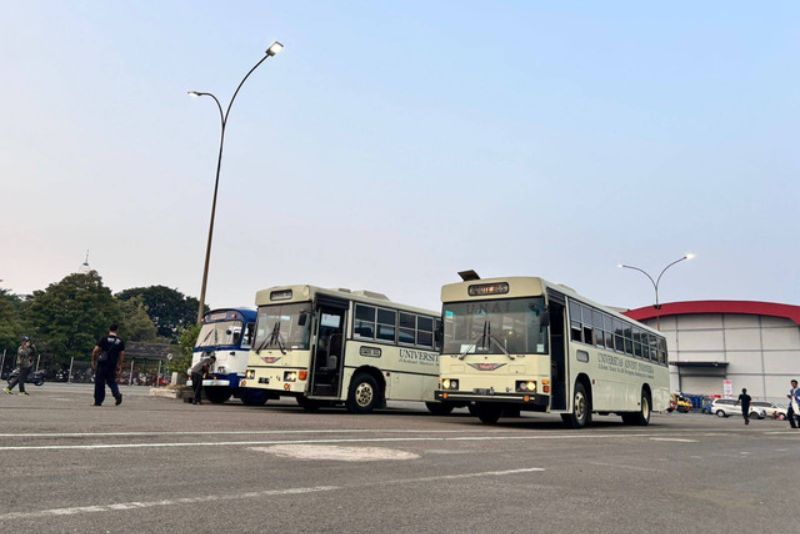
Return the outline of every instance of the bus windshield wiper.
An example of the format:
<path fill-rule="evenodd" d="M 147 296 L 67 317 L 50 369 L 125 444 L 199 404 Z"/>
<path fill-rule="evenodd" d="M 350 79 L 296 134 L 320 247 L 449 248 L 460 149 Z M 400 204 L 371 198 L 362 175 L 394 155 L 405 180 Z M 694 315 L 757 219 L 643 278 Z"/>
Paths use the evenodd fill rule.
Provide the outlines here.
<path fill-rule="evenodd" d="M 491 342 L 492 340 L 509 359 L 513 360 L 516 358 L 510 354 L 503 346 L 499 340 L 491 333 L 491 325 L 489 325 L 487 335 L 487 339 Z"/>
<path fill-rule="evenodd" d="M 281 339 L 280 332 L 281 323 L 280 318 L 275 324 L 272 332 L 269 338 L 268 338 L 266 346 L 269 347 L 276 343 L 282 354 L 287 354 L 283 343 Z"/>
<path fill-rule="evenodd" d="M 203 346 L 211 335 L 213 332 L 215 335 L 215 343 L 216 341 L 216 328 L 212 328 L 198 345 L 199 347 Z"/>
<path fill-rule="evenodd" d="M 466 349 L 458 355 L 458 360 L 463 360 L 470 352 L 470 348 L 473 348 L 472 353 L 477 351 L 478 342 L 480 342 L 482 349 L 487 335 L 488 324 L 488 319 L 484 321 L 483 331 L 471 344 L 467 345 Z"/>
<path fill-rule="evenodd" d="M 260 354 L 260 351 L 265 349 L 272 342 L 275 329 L 275 327 L 273 327 L 273 329 L 272 333 L 263 340 L 256 349 L 256 354 Z M 279 326 L 279 321 L 277 321 L 275 326 Z"/>

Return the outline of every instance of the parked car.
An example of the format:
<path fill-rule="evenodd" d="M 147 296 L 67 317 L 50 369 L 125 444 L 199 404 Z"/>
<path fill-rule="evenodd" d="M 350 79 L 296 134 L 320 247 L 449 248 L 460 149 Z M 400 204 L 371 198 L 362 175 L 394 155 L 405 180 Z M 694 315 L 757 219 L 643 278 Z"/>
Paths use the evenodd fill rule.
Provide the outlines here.
<path fill-rule="evenodd" d="M 678 396 L 676 403 L 676 411 L 683 413 L 687 413 L 691 412 L 693 408 L 693 404 L 689 398 L 682 396 Z"/>
<path fill-rule="evenodd" d="M 766 416 L 772 418 L 776 419 L 785 420 L 787 416 L 787 408 L 778 406 L 777 404 L 765 401 L 751 401 L 751 407 L 759 408 L 763 408 Z"/>
<path fill-rule="evenodd" d="M 716 399 L 711 406 L 711 412 L 719 417 L 730 417 L 731 415 L 738 416 L 742 413 L 740 404 L 737 400 L 731 399 Z M 766 416 L 766 412 L 764 408 L 755 406 L 751 401 L 750 416 L 752 418 L 764 419 Z"/>

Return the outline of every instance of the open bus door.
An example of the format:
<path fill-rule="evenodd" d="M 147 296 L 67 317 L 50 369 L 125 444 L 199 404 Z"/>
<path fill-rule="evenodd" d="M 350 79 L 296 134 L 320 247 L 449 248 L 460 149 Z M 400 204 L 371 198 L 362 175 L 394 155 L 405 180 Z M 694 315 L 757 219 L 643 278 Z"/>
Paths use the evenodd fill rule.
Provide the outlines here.
<path fill-rule="evenodd" d="M 341 389 L 345 338 L 346 320 L 348 301 L 330 297 L 318 296 L 315 308 L 314 337 L 316 341 L 312 353 L 309 396 L 314 397 L 338 397 Z"/>
<path fill-rule="evenodd" d="M 569 390 L 569 376 L 567 366 L 567 356 L 565 317 L 565 299 L 563 295 L 549 290 L 548 297 L 549 318 L 551 361 L 551 393 L 550 410 L 567 410 L 567 397 Z"/>

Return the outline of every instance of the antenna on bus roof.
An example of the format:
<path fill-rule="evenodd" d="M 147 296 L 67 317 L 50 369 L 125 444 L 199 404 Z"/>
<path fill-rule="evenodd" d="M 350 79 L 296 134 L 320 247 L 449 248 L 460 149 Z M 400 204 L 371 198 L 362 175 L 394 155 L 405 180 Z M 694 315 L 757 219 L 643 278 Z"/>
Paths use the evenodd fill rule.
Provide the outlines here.
<path fill-rule="evenodd" d="M 463 281 L 467 281 L 480 280 L 480 276 L 473 270 L 468 270 L 464 271 L 458 272 L 459 276 L 461 277 Z"/>

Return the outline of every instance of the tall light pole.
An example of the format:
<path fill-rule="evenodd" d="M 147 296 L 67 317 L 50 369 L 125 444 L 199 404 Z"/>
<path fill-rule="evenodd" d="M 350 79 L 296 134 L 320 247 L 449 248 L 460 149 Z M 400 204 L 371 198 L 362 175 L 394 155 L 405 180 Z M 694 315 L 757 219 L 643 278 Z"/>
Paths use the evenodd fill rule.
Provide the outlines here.
<path fill-rule="evenodd" d="M 207 96 L 213 99 L 218 107 L 221 123 L 220 139 L 214 191 L 213 196 L 207 243 L 198 312 L 197 323 L 201 322 L 204 316 L 205 300 L 211 248 L 214 226 L 220 172 L 225 136 L 225 131 L 231 107 L 243 84 L 256 69 L 269 58 L 274 56 L 281 52 L 284 47 L 280 42 L 275 41 L 266 49 L 265 54 L 246 74 L 236 88 L 224 112 L 220 100 L 213 94 L 209 92 L 188 91 L 189 95 L 194 97 Z"/>
<path fill-rule="evenodd" d="M 618 268 L 625 268 L 634 270 L 643 273 L 650 281 L 654 287 L 655 295 L 655 303 L 654 307 L 656 310 L 660 309 L 659 298 L 659 286 L 661 279 L 666 271 L 673 266 L 681 262 L 693 259 L 696 255 L 692 253 L 687 253 L 682 257 L 666 265 L 655 280 L 651 275 L 641 268 L 624 264 L 618 264 Z M 657 314 L 657 329 L 660 330 L 660 315 Z"/>

